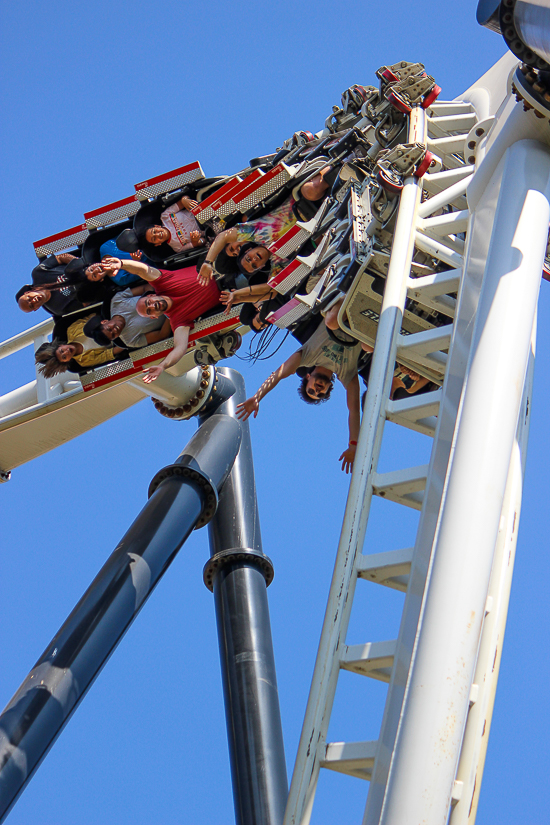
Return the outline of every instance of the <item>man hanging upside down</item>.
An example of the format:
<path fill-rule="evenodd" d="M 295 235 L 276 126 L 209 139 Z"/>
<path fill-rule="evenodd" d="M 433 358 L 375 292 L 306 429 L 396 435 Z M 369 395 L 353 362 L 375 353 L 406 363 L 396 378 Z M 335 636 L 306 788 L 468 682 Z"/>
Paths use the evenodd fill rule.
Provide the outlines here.
<path fill-rule="evenodd" d="M 346 389 L 348 413 L 349 441 L 348 446 L 339 458 L 342 462 L 342 470 L 349 474 L 353 466 L 360 426 L 360 387 L 357 372 L 357 364 L 361 349 L 361 344 L 351 347 L 345 347 L 332 340 L 329 336 L 325 324 L 321 324 L 316 331 L 303 346 L 287 359 L 261 386 L 255 394 L 237 407 L 239 419 L 245 420 L 251 415 L 257 416 L 261 399 L 277 386 L 281 380 L 297 372 L 302 380 L 298 392 L 303 401 L 310 404 L 318 404 L 328 400 L 332 390 L 334 373 Z"/>
<path fill-rule="evenodd" d="M 205 286 L 198 284 L 195 266 L 173 271 L 161 270 L 136 261 L 107 258 L 101 263 L 112 271 L 122 268 L 152 283 L 155 291 L 142 296 L 137 303 L 135 309 L 141 317 L 157 318 L 164 314 L 170 321 L 174 339 L 174 348 L 159 365 L 153 366 L 144 371 L 143 380 L 147 383 L 154 381 L 163 371 L 173 366 L 185 355 L 188 345 L 189 333 L 193 325 L 194 320 L 219 303 L 220 290 L 214 279 Z"/>

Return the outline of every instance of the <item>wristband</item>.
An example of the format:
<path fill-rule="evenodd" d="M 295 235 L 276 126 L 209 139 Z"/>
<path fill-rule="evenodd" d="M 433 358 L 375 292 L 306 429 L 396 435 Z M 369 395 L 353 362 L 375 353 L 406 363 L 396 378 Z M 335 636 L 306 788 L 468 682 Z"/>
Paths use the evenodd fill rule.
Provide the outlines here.
<path fill-rule="evenodd" d="M 355 445 L 356 446 L 358 442 L 356 441 L 349 441 L 349 446 Z"/>

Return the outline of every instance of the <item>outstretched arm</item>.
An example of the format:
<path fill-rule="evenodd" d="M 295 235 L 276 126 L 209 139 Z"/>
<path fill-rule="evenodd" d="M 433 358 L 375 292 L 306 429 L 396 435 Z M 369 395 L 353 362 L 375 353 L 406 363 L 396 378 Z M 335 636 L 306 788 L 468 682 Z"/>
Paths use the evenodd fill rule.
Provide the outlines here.
<path fill-rule="evenodd" d="M 225 313 L 228 314 L 234 304 L 245 303 L 249 302 L 253 303 L 273 297 L 278 293 L 265 284 L 258 284 L 256 285 L 235 290 L 223 290 L 220 295 L 220 302 L 226 305 Z"/>
<path fill-rule="evenodd" d="M 249 416 L 253 413 L 255 418 L 257 416 L 261 399 L 277 386 L 281 380 L 295 373 L 300 364 L 302 352 L 298 351 L 289 358 L 274 372 L 266 379 L 254 396 L 253 396 L 237 406 L 237 415 L 242 420 L 247 420 Z"/>
<path fill-rule="evenodd" d="M 112 257 L 108 257 L 101 261 L 107 275 L 115 275 L 118 270 L 123 269 L 142 278 L 144 280 L 151 282 L 157 280 L 161 274 L 159 270 L 140 261 L 124 260 Z"/>
<path fill-rule="evenodd" d="M 179 326 L 174 332 L 174 347 L 165 359 L 159 365 L 151 367 L 143 372 L 143 382 L 150 383 L 156 379 L 164 371 L 177 363 L 185 354 L 187 350 L 190 327 Z"/>
<path fill-rule="evenodd" d="M 238 231 L 235 227 L 221 233 L 217 236 L 208 251 L 206 259 L 202 265 L 197 277 L 202 286 L 206 286 L 212 277 L 213 271 L 212 265 L 218 254 L 222 251 L 226 244 L 237 241 L 238 235 Z"/>
<path fill-rule="evenodd" d="M 348 447 L 339 458 L 342 462 L 342 470 L 348 473 L 352 471 L 355 456 L 360 427 L 360 386 L 357 374 L 346 388 L 347 397 L 348 415 L 349 439 Z"/>

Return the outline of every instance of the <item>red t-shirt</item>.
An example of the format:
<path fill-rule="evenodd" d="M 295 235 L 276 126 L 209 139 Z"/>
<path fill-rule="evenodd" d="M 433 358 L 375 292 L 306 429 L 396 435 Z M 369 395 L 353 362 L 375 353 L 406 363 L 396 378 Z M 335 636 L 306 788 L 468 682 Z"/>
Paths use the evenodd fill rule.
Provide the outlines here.
<path fill-rule="evenodd" d="M 151 283 L 158 295 L 170 297 L 173 302 L 172 308 L 164 314 L 169 318 L 173 332 L 177 327 L 184 326 L 193 327 L 193 321 L 207 311 L 219 303 L 220 289 L 213 278 L 206 287 L 200 285 L 197 279 L 197 267 L 193 266 L 173 271 L 160 270 L 161 276 Z"/>

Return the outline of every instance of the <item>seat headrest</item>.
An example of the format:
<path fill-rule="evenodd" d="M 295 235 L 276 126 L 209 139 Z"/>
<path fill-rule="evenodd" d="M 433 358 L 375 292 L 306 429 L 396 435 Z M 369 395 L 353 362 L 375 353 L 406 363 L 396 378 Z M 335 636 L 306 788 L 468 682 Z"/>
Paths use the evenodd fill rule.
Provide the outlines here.
<path fill-rule="evenodd" d="M 135 229 L 124 229 L 118 236 L 116 240 L 116 244 L 122 251 L 130 253 L 137 252 L 140 248 L 139 241 Z"/>

